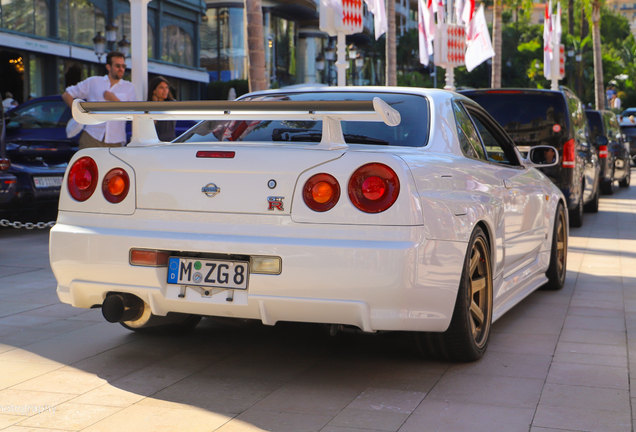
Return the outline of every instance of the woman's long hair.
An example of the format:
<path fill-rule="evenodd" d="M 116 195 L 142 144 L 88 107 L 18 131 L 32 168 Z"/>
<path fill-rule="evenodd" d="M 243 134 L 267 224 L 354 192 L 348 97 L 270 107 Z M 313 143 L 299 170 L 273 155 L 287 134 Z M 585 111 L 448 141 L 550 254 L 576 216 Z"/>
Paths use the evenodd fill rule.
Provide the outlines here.
<path fill-rule="evenodd" d="M 153 93 L 157 86 L 163 82 L 164 82 L 168 85 L 169 89 L 169 91 L 168 95 L 166 99 L 168 101 L 175 100 L 174 96 L 172 94 L 169 81 L 165 78 L 161 76 L 157 76 L 150 81 L 148 87 L 148 96 L 147 100 L 152 102 L 153 94 Z"/>

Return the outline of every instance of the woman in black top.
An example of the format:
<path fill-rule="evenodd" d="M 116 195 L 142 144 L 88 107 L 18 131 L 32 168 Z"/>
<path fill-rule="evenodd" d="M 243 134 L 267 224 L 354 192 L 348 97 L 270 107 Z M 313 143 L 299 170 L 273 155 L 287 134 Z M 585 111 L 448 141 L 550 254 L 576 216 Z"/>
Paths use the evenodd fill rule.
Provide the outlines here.
<path fill-rule="evenodd" d="M 168 81 L 161 76 L 157 76 L 149 82 L 148 91 L 148 101 L 171 101 L 175 100 L 171 93 Z M 176 138 L 175 127 L 177 121 L 155 121 L 155 125 L 158 137 L 160 141 L 167 142 L 171 141 Z"/>

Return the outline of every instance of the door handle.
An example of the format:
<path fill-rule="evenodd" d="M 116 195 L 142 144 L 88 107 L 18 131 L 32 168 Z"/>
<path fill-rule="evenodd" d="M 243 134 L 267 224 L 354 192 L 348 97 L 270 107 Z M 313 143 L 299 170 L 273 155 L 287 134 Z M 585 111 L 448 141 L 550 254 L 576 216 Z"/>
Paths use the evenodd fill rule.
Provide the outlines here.
<path fill-rule="evenodd" d="M 513 186 L 512 182 L 506 179 L 504 179 L 503 182 L 505 188 L 508 189 L 512 189 L 513 187 Z"/>

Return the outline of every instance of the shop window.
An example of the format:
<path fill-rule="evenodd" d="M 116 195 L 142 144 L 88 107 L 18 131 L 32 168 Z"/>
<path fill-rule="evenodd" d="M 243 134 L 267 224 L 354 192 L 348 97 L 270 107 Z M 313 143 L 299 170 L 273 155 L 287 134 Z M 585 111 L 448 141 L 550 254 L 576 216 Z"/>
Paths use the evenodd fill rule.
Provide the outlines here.
<path fill-rule="evenodd" d="M 59 23 L 58 23 L 60 39 L 73 43 L 93 48 L 93 39 L 98 31 L 101 31 L 103 36 L 105 29 L 105 17 L 103 11 L 94 5 L 88 0 L 61 0 L 58 5 Z"/>
<path fill-rule="evenodd" d="M 193 45 L 191 37 L 181 28 L 175 25 L 171 25 L 162 28 L 161 33 L 162 49 L 161 60 L 168 62 L 190 66 L 194 66 Z"/>
<path fill-rule="evenodd" d="M 1 26 L 5 29 L 45 37 L 49 36 L 49 12 L 48 5 L 46 0 L 1 0 Z"/>
<path fill-rule="evenodd" d="M 201 39 L 201 66 L 208 70 L 212 81 L 226 81 L 238 79 L 247 79 L 247 57 L 244 40 L 244 16 L 242 8 L 234 8 L 224 7 L 208 9 L 206 14 L 207 22 L 201 25 L 200 31 Z"/>
<path fill-rule="evenodd" d="M 126 12 L 118 15 L 115 19 L 114 23 L 118 26 L 117 33 L 117 42 L 121 41 L 124 35 L 128 41 L 131 41 L 131 22 L 130 13 Z M 154 58 L 154 32 L 152 27 L 149 22 L 147 26 L 148 50 L 148 58 Z M 117 46 L 115 45 L 114 49 L 117 49 Z"/>
<path fill-rule="evenodd" d="M 282 86 L 295 84 L 296 80 L 296 49 L 297 45 L 296 38 L 296 22 L 275 16 L 271 16 L 267 48 L 269 51 L 268 56 L 271 60 L 269 65 L 270 79 L 274 86 Z"/>

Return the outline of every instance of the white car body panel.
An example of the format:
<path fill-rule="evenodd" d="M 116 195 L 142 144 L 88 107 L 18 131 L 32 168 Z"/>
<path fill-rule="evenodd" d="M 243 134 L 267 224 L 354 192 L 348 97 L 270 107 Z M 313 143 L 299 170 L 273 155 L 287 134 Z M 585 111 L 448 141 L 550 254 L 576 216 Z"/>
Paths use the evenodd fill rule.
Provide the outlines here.
<path fill-rule="evenodd" d="M 114 167 L 124 168 L 132 179 L 130 195 L 118 205 L 106 202 L 99 188 L 86 202 L 77 202 L 62 187 L 58 221 L 51 231 L 50 258 L 60 301 L 87 309 L 101 304 L 109 292 L 133 293 L 145 301 L 156 316 L 174 312 L 257 319 L 270 326 L 281 320 L 353 325 L 367 332 L 383 330 L 445 331 L 452 316 L 469 239 L 477 224 L 483 226 L 490 238 L 493 269 L 493 321 L 546 281 L 557 203 L 565 201 L 560 191 L 539 170 L 476 161 L 465 157 L 460 150 L 451 100 L 462 97 L 449 92 L 421 89 L 396 89 L 400 92 L 421 95 L 429 100 L 431 132 L 425 147 L 395 147 L 354 144 L 326 151 L 312 145 L 233 142 L 202 144 L 162 144 L 147 140 L 142 147 L 85 149 L 77 153 L 68 165 L 87 155 L 96 161 L 101 176 Z M 248 290 L 234 290 L 234 300 L 228 303 L 224 289 L 207 298 L 189 288 L 182 299 L 180 286 L 167 284 L 167 267 L 135 267 L 128 262 L 131 248 L 210 254 L 214 256 L 273 256 L 282 258 L 282 271 L 280 275 L 250 274 Z M 392 167 L 400 180 L 400 196 L 390 209 L 378 214 L 363 213 L 354 207 L 347 196 L 347 180 L 357 168 L 372 161 Z M 341 199 L 333 209 L 319 214 L 305 206 L 301 188 L 312 175 L 324 172 L 334 175 L 341 186 Z M 236 151 L 235 159 L 196 159 L 197 150 Z M 271 195 L 284 197 L 283 211 L 268 211 L 266 198 Z M 218 195 L 209 199 L 200 190 L 210 182 L 222 188 Z M 396 92 L 389 88 L 363 88 L 363 92 Z M 278 181 L 274 191 L 266 187 L 269 179 Z M 349 88 L 328 91 L 356 91 Z"/>

